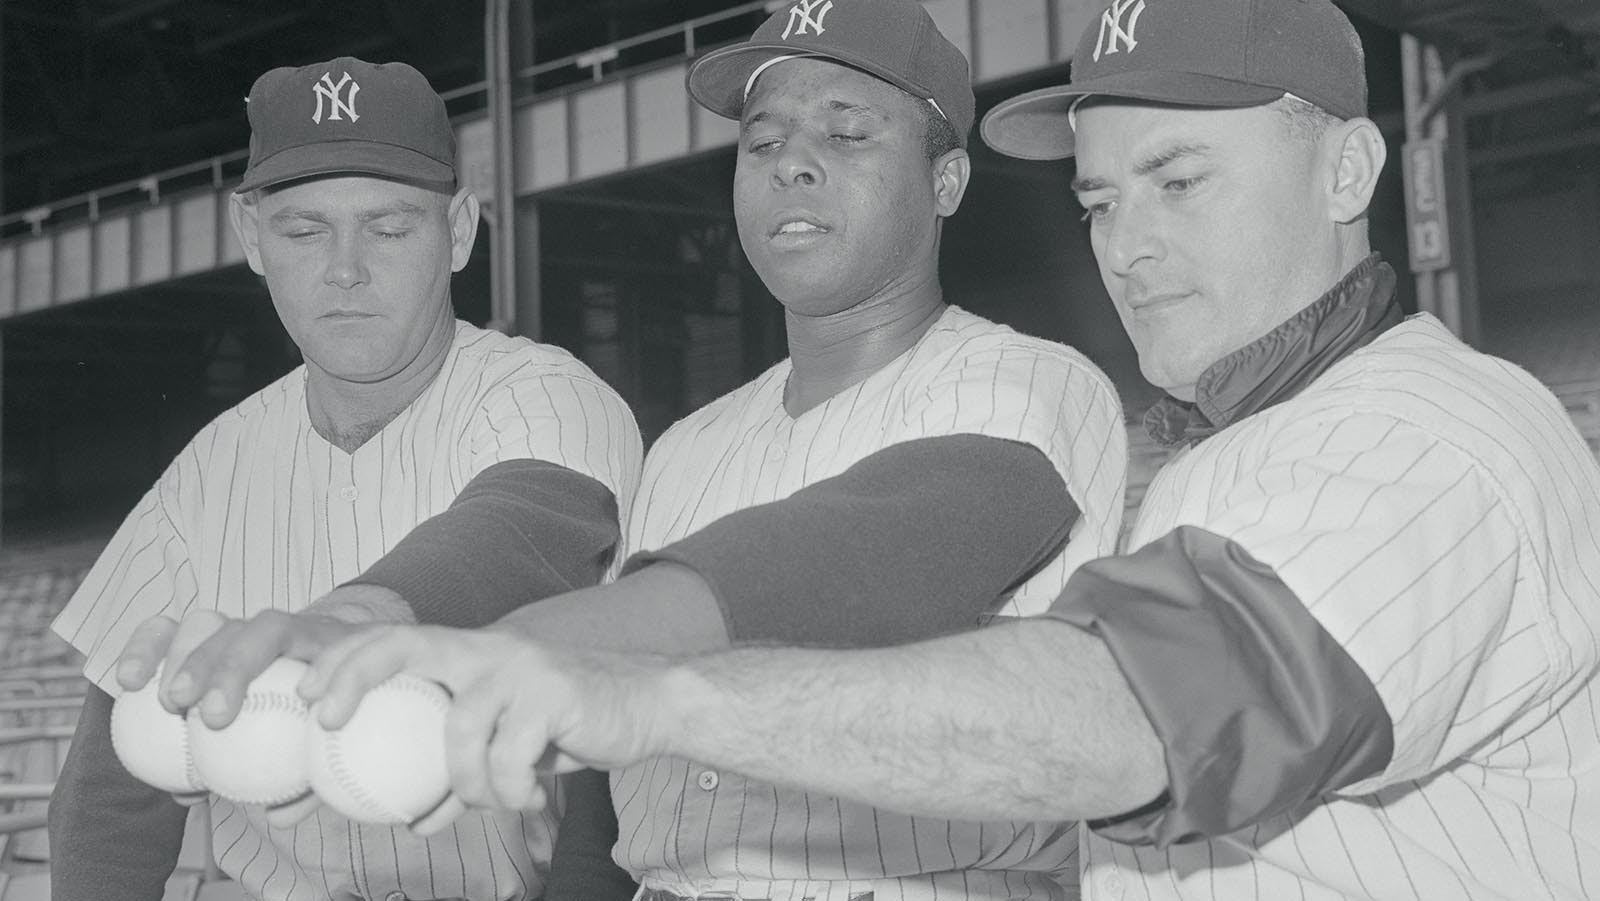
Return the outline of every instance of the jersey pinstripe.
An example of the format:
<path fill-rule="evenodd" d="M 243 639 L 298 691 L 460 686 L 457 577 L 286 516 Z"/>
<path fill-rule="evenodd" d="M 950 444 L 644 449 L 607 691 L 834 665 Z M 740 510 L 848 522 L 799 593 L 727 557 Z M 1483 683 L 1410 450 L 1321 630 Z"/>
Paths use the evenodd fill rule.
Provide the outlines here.
<path fill-rule="evenodd" d="M 1044 452 L 1083 511 L 1064 552 L 994 609 L 1005 615 L 1031 615 L 1048 608 L 1074 567 L 1115 548 L 1124 497 L 1126 437 L 1119 401 L 1107 379 L 1080 354 L 1064 346 L 1024 336 L 952 306 L 915 347 L 857 385 L 796 418 L 781 403 L 791 367 L 788 360 L 676 424 L 651 448 L 628 533 L 629 552 L 659 548 L 739 509 L 781 499 L 808 485 L 839 474 L 871 453 L 903 441 L 940 435 L 981 434 L 1026 443 Z M 731 891 L 747 898 L 845 898 L 872 891 L 877 899 L 1064 898 L 1062 883 L 1075 883 L 1076 839 L 1072 825 L 1051 823 L 962 823 L 907 817 L 817 794 L 779 788 L 677 759 L 657 758 L 612 774 L 619 821 L 618 862 L 650 886 L 681 893 Z"/>
<path fill-rule="evenodd" d="M 1373 681 L 1394 725 L 1394 758 L 1383 773 L 1276 819 L 1216 840 L 1158 850 L 1116 845 L 1085 831 L 1083 895 L 1093 899 L 1572 899 L 1600 897 L 1600 647 L 1600 545 L 1592 529 L 1600 519 L 1600 469 L 1553 395 L 1522 370 L 1460 344 L 1435 318 L 1419 315 L 1334 366 L 1300 396 L 1245 420 L 1176 457 L 1153 482 L 1130 539 L 1135 548 L 1181 525 L 1197 525 L 1230 539 L 1270 566 Z"/>
<path fill-rule="evenodd" d="M 437 377 L 407 409 L 352 454 L 333 447 L 313 430 L 306 413 L 306 374 L 303 366 L 224 413 L 194 437 L 123 524 L 52 627 L 87 656 L 85 675 L 114 695 L 119 692 L 109 673 L 132 630 L 149 616 L 180 617 L 197 605 L 240 617 L 271 609 L 296 610 L 364 570 L 422 521 L 445 510 L 475 473 L 503 460 L 531 458 L 553 462 L 598 479 L 614 493 L 624 516 L 636 487 L 642 456 L 641 439 L 627 406 L 601 380 L 565 351 L 458 323 L 452 347 Z M 220 866 L 255 897 L 277 901 L 318 901 L 355 895 L 378 899 L 395 890 L 417 897 L 529 899 L 540 896 L 552 843 L 554 814 L 470 815 L 426 842 L 405 831 L 356 825 L 327 810 L 291 829 L 268 829 L 261 811 L 213 798 L 214 847 Z"/>

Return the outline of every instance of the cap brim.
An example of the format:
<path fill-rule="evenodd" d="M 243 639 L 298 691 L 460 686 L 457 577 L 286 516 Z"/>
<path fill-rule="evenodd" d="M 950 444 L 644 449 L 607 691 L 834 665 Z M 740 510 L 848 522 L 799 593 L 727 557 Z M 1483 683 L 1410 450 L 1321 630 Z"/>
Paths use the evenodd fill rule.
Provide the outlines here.
<path fill-rule="evenodd" d="M 1098 79 L 1036 90 L 1005 100 L 990 110 L 981 121 L 980 132 L 987 146 L 1005 155 L 1028 160 L 1060 160 L 1075 155 L 1075 136 L 1070 114 L 1073 105 L 1081 98 L 1095 95 L 1202 108 L 1246 108 L 1273 102 L 1284 95 L 1283 89 L 1243 83 L 1201 74 L 1144 70 L 1112 74 Z"/>
<path fill-rule="evenodd" d="M 287 148 L 250 167 L 235 192 L 241 193 L 289 181 L 318 176 L 344 174 L 373 176 L 439 190 L 453 190 L 456 180 L 454 166 L 410 149 L 390 144 L 353 140 L 308 144 Z"/>
<path fill-rule="evenodd" d="M 929 98 L 933 95 L 926 86 L 917 84 L 889 71 L 872 59 L 848 52 L 821 51 L 786 44 L 746 43 L 719 49 L 699 58 L 690 67 L 687 77 L 687 89 L 695 101 L 713 113 L 732 119 L 740 118 L 744 102 L 744 90 L 752 72 L 767 61 L 779 56 L 813 57 L 831 60 L 865 71 L 920 98 Z"/>

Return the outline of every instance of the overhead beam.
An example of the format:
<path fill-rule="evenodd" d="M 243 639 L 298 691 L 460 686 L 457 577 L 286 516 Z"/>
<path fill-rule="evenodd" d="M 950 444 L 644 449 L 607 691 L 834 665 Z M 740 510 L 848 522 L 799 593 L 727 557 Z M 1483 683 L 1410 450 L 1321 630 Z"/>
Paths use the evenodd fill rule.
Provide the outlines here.
<path fill-rule="evenodd" d="M 1600 82 L 1568 76 L 1558 76 L 1486 92 L 1465 94 L 1462 100 L 1462 112 L 1469 117 L 1477 117 L 1551 101 L 1579 97 L 1600 95 Z"/>
<path fill-rule="evenodd" d="M 1469 156 L 1470 165 L 1474 167 L 1510 162 L 1533 157 L 1551 155 L 1600 145 L 1600 127 L 1592 127 L 1563 135 L 1506 144 L 1473 151 Z"/>
<path fill-rule="evenodd" d="M 99 30 L 108 30 L 152 14 L 166 8 L 177 4 L 181 0 L 146 0 L 142 2 L 129 4 L 114 12 L 98 17 L 94 22 L 94 27 Z"/>
<path fill-rule="evenodd" d="M 540 197 L 540 202 L 544 203 L 634 212 L 716 219 L 733 219 L 733 210 L 651 201 L 641 201 L 624 198 L 586 195 L 576 191 L 564 194 L 551 193 Z"/>
<path fill-rule="evenodd" d="M 236 29 L 196 42 L 193 49 L 197 56 L 205 56 L 223 48 L 275 32 L 306 19 L 309 14 L 304 11 L 294 11 L 262 19 Z"/>

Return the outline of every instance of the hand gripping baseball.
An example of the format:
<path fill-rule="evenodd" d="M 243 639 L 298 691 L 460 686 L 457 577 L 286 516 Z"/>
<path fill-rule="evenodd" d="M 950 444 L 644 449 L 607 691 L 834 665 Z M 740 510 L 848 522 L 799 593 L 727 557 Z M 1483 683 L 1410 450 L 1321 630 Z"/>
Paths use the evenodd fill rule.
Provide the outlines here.
<path fill-rule="evenodd" d="M 444 722 L 446 754 L 451 790 L 459 803 L 448 803 L 411 825 L 423 835 L 444 827 L 467 807 L 518 809 L 542 807 L 548 800 L 538 777 L 589 767 L 611 769 L 661 752 L 655 742 L 657 710 L 650 664 L 630 661 L 616 655 L 557 650 L 497 629 L 472 631 L 420 626 L 397 626 L 375 629 L 339 642 L 317 657 L 301 688 L 322 728 L 338 729 L 348 722 L 365 696 L 401 671 L 439 683 L 453 698 Z"/>

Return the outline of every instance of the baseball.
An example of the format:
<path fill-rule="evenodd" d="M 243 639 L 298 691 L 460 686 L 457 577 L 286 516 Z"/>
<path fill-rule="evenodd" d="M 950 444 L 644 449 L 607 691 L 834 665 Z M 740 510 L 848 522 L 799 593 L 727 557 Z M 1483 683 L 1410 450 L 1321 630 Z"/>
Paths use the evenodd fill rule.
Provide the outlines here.
<path fill-rule="evenodd" d="M 161 680 L 161 666 L 143 688 L 123 693 L 114 703 L 111 715 L 111 739 L 115 753 L 129 773 L 151 786 L 175 794 L 187 794 L 205 791 L 205 786 L 192 764 L 184 718 L 163 708 L 158 697 Z"/>
<path fill-rule="evenodd" d="M 304 757 L 310 719 L 308 707 L 298 694 L 297 686 L 308 666 L 302 662 L 281 657 L 250 683 L 237 718 L 221 730 L 212 730 L 201 721 L 197 707 L 188 713 L 187 736 L 195 770 L 209 790 L 238 804 L 280 805 L 304 795 L 309 788 Z"/>
<path fill-rule="evenodd" d="M 412 823 L 444 802 L 450 790 L 445 744 L 445 721 L 452 699 L 437 683 L 402 673 L 378 685 L 363 698 L 348 723 L 338 730 L 325 730 L 313 721 L 308 749 L 311 788 L 323 802 L 351 819 L 370 823 L 394 825 Z"/>

